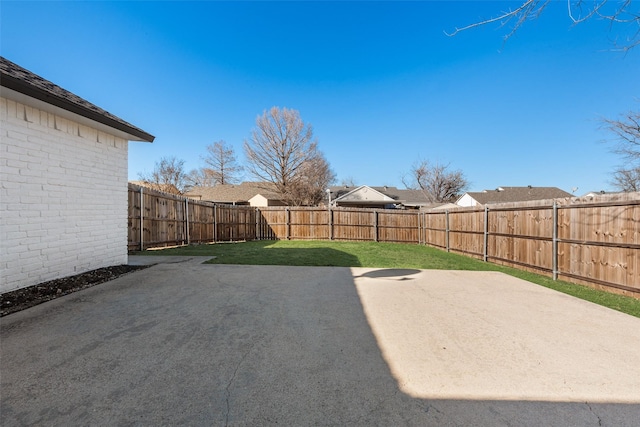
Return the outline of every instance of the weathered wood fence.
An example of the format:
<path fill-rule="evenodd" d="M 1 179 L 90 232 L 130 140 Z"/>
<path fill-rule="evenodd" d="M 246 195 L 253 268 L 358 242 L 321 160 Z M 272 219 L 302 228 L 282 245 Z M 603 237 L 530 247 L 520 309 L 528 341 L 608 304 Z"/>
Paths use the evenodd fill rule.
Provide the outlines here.
<path fill-rule="evenodd" d="M 444 211 L 402 211 L 340 208 L 272 207 L 260 208 L 245 206 L 218 205 L 159 192 L 129 184 L 129 250 L 143 250 L 149 248 L 198 243 L 247 240 L 335 240 L 391 242 L 424 244 L 475 257 L 486 261 L 508 265 L 608 290 L 640 297 L 640 193 L 583 199 L 563 199 L 514 204 L 491 205 L 481 209 L 466 208 Z"/>

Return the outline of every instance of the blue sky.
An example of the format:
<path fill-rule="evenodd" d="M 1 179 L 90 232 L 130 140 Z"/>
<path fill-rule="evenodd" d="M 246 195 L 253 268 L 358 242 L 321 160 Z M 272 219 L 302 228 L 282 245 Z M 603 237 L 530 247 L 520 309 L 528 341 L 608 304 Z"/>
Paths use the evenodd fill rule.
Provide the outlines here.
<path fill-rule="evenodd" d="M 490 17 L 519 3 L 474 1 L 372 2 L 41 2 L 1 0 L 0 54 L 86 99 L 156 136 L 154 144 L 134 143 L 129 144 L 129 179 L 137 179 L 140 172 L 150 172 L 161 157 L 172 156 L 185 160 L 186 169 L 201 167 L 206 145 L 223 139 L 235 148 L 239 162 L 244 162 L 243 141 L 249 138 L 256 116 L 273 106 L 297 109 L 304 121 L 312 124 L 320 147 L 340 180 L 352 178 L 356 184 L 402 186 L 402 178 L 420 158 L 449 165 L 464 172 L 472 191 L 507 186 L 556 186 L 579 195 L 594 190 L 609 190 L 612 171 L 621 161 L 602 140 L 610 138 L 598 119 L 613 118 L 640 107 L 640 47 L 625 53 L 613 51 L 612 41 L 622 33 L 595 19 L 572 27 L 564 1 L 553 2 L 538 20 L 528 22 L 504 45 L 501 38 L 509 30 L 494 24 L 449 37 L 443 32 Z"/>

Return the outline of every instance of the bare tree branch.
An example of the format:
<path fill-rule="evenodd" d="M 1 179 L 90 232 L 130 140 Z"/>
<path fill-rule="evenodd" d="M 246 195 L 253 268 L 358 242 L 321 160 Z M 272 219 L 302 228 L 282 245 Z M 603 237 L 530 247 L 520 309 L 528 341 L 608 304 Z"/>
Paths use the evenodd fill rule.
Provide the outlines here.
<path fill-rule="evenodd" d="M 640 112 L 632 111 L 626 114 L 620 119 L 616 120 L 608 119 L 603 120 L 606 127 L 615 137 L 616 144 L 612 150 L 615 153 L 620 155 L 626 163 L 622 166 L 617 168 L 614 172 L 612 184 L 621 191 L 640 191 Z"/>
<path fill-rule="evenodd" d="M 139 178 L 151 185 L 151 187 L 157 190 L 172 193 L 181 194 L 187 185 L 187 175 L 184 170 L 184 161 L 175 157 L 164 157 L 158 162 L 156 162 L 153 172 L 149 173 L 140 173 Z"/>
<path fill-rule="evenodd" d="M 245 141 L 244 146 L 248 171 L 259 180 L 273 183 L 283 198 L 290 204 L 309 203 L 316 198 L 311 194 L 323 179 L 314 178 L 311 172 L 315 172 L 312 166 L 319 168 L 325 166 L 331 182 L 334 178 L 326 160 L 317 150 L 317 142 L 314 138 L 312 126 L 303 122 L 298 111 L 284 108 L 273 107 L 256 118 L 256 125 L 252 132 L 250 141 Z"/>
<path fill-rule="evenodd" d="M 626 51 L 640 44 L 640 8 L 634 8 L 639 2 L 634 3 L 630 0 L 619 1 L 607 0 L 566 0 L 568 17 L 575 26 L 590 19 L 601 19 L 610 22 L 610 28 L 612 32 L 614 24 L 627 24 L 635 28 L 623 43 L 615 42 L 619 50 Z M 453 32 L 444 32 L 449 36 L 454 36 L 461 32 L 474 28 L 498 22 L 502 28 L 512 24 L 508 33 L 502 37 L 505 42 L 511 37 L 528 21 L 537 19 L 552 0 L 524 0 L 517 8 L 502 12 L 495 17 L 479 21 L 459 28 L 455 28 Z"/>
<path fill-rule="evenodd" d="M 431 164 L 427 160 L 422 160 L 413 165 L 408 177 L 402 177 L 403 184 L 410 189 L 420 189 L 423 193 L 429 202 L 449 202 L 455 200 L 468 187 L 468 182 L 460 170 L 452 171 L 448 170 L 449 165 Z"/>
<path fill-rule="evenodd" d="M 228 144 L 222 139 L 211 144 L 206 147 L 207 154 L 201 157 L 209 167 L 207 168 L 202 168 L 202 173 L 208 180 L 212 180 L 214 184 L 230 184 L 237 183 L 239 174 L 243 168 L 237 163 L 235 153 L 233 147 Z"/>
<path fill-rule="evenodd" d="M 614 174 L 612 183 L 621 191 L 626 192 L 640 192 L 640 167 L 637 167 L 633 169 L 618 169 Z"/>

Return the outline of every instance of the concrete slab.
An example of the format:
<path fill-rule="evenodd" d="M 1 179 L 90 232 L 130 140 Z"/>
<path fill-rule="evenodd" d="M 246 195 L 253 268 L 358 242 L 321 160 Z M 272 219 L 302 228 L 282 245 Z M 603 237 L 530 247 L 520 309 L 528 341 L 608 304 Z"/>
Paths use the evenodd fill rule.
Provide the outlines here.
<path fill-rule="evenodd" d="M 637 361 L 640 344 L 640 320 L 497 273 L 295 267 L 204 265 L 195 261 L 161 264 L 0 319 L 1 412 L 4 425 L 42 424 L 61 425 L 127 424 L 136 425 L 414 425 L 426 426 L 495 425 L 637 426 L 640 419 L 640 366 Z"/>

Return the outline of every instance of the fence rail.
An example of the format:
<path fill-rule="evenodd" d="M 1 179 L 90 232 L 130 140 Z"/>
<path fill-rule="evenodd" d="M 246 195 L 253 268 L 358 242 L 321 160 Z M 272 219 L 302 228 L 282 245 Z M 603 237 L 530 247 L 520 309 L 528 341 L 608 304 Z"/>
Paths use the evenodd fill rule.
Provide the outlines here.
<path fill-rule="evenodd" d="M 401 211 L 341 208 L 330 209 L 299 207 L 257 207 L 220 205 L 188 199 L 129 184 L 129 250 L 143 250 L 148 248 L 200 243 L 247 240 L 320 240 L 369 241 L 424 244 L 494 262 L 633 296 L 640 297 L 640 193 L 583 199 L 562 199 L 513 204 L 491 205 L 482 209 L 466 208 L 444 211 Z"/>

